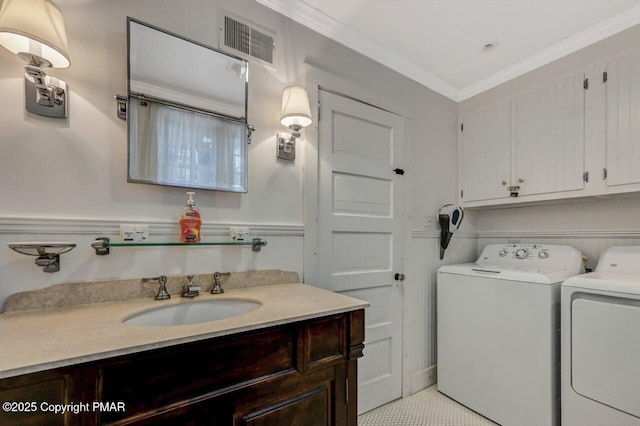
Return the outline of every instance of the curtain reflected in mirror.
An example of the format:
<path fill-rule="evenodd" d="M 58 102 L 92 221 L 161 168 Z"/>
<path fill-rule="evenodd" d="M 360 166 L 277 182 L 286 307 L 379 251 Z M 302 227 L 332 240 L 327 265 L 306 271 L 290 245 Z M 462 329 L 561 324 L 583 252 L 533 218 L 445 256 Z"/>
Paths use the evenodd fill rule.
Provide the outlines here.
<path fill-rule="evenodd" d="M 128 17 L 128 102 L 127 111 L 129 150 L 128 182 L 239 192 L 247 192 L 248 135 L 247 110 L 248 88 L 248 62 L 196 41 L 188 39 Z"/>
<path fill-rule="evenodd" d="M 219 117 L 181 109 L 146 100 L 130 99 L 128 113 L 130 118 L 129 135 L 129 180 L 133 182 L 148 183 L 195 188 L 218 189 L 237 192 L 247 192 L 246 172 L 247 144 L 246 125 L 242 122 L 227 120 Z"/>

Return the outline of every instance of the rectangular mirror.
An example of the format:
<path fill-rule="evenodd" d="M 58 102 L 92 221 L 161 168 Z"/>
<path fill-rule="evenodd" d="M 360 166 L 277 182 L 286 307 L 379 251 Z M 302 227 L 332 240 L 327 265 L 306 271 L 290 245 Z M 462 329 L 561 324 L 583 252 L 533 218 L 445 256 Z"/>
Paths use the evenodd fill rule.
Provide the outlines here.
<path fill-rule="evenodd" d="M 248 142 L 247 109 L 248 65 L 247 61 L 133 19 L 128 17 L 128 106 L 127 110 L 129 155 L 128 182 L 239 192 L 247 192 L 247 146 Z"/>

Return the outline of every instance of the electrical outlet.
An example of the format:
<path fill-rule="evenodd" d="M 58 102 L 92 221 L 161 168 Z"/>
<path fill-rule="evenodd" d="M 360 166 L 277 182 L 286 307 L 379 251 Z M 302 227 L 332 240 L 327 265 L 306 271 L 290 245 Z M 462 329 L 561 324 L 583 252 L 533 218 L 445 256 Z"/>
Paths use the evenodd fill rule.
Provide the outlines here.
<path fill-rule="evenodd" d="M 229 229 L 230 237 L 233 241 L 249 241 L 249 235 L 250 231 L 248 227 L 232 227 Z"/>
<path fill-rule="evenodd" d="M 149 226 L 147 225 L 135 225 L 134 232 L 134 242 L 145 242 L 149 240 Z"/>
<path fill-rule="evenodd" d="M 136 243 L 145 242 L 149 240 L 149 225 L 120 224 L 120 231 L 121 241 L 124 243 Z"/>
<path fill-rule="evenodd" d="M 424 217 L 423 229 L 426 231 L 429 231 L 433 229 L 433 217 L 429 215 L 425 216 Z"/>
<path fill-rule="evenodd" d="M 120 231 L 121 241 L 124 243 L 131 243 L 135 242 L 134 239 L 134 235 L 135 225 L 131 224 L 121 224 L 120 227 Z"/>

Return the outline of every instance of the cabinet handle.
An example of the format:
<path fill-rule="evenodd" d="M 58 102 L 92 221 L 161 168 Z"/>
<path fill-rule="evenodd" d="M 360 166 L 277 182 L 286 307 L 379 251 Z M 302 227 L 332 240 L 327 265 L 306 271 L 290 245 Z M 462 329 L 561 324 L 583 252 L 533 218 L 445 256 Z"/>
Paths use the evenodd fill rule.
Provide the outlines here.
<path fill-rule="evenodd" d="M 523 178 L 519 178 L 518 181 L 519 183 L 523 183 L 524 181 L 524 179 Z"/>

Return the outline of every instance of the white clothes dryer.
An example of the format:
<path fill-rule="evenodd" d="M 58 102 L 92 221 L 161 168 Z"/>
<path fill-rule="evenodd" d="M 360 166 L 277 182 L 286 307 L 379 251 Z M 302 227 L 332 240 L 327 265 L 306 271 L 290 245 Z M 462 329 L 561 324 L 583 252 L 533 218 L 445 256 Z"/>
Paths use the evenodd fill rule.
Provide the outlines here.
<path fill-rule="evenodd" d="M 569 279 L 562 284 L 561 293 L 562 315 L 561 321 L 562 333 L 562 404 L 562 426 L 640 426 L 640 247 L 612 247 L 602 254 L 594 272 Z"/>
<path fill-rule="evenodd" d="M 473 410 L 504 426 L 535 426 L 558 425 L 560 418 L 559 404 L 560 388 L 559 380 L 560 342 L 560 282 L 582 271 L 582 257 L 580 251 L 568 246 L 531 244 L 487 245 L 476 263 L 442 266 L 437 273 L 437 362 L 438 390 Z"/>

